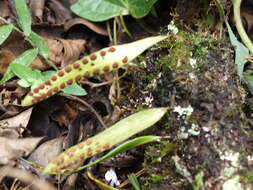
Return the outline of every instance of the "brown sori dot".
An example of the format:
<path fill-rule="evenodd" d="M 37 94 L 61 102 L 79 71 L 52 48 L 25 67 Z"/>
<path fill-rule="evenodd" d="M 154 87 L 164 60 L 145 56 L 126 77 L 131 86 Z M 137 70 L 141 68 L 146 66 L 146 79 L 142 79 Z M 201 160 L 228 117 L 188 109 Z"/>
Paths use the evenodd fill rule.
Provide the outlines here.
<path fill-rule="evenodd" d="M 109 149 L 110 145 L 109 143 L 105 143 L 103 146 L 103 148 L 104 150 Z"/>
<path fill-rule="evenodd" d="M 44 85 L 44 84 L 43 84 L 38 87 L 38 88 L 42 90 L 42 88 L 43 90 L 45 86 Z"/>
<path fill-rule="evenodd" d="M 54 87 L 52 90 L 54 91 L 52 92 L 56 92 L 55 93 L 59 91 L 58 87 Z"/>
<path fill-rule="evenodd" d="M 47 94 L 42 94 L 41 97 L 42 99 L 46 99 L 47 98 Z"/>
<path fill-rule="evenodd" d="M 72 69 L 70 67 L 66 67 L 64 70 L 68 73 L 71 72 Z"/>
<path fill-rule="evenodd" d="M 98 57 L 95 55 L 91 55 L 90 58 L 92 60 L 94 60 Z"/>
<path fill-rule="evenodd" d="M 29 96 L 33 96 L 33 93 L 31 92 L 28 93 Z"/>
<path fill-rule="evenodd" d="M 83 76 L 83 77 L 87 78 L 91 75 L 90 74 L 88 71 L 84 73 Z"/>
<path fill-rule="evenodd" d="M 86 145 L 84 143 L 80 143 L 78 146 L 78 147 L 81 151 L 84 147 Z"/>
<path fill-rule="evenodd" d="M 36 101 L 40 101 L 41 98 L 42 97 L 39 96 L 35 97 L 35 99 Z"/>
<path fill-rule="evenodd" d="M 61 83 L 63 84 L 60 84 L 60 88 L 62 89 L 66 87 L 65 83 Z"/>
<path fill-rule="evenodd" d="M 110 47 L 109 50 L 109 52 L 115 52 L 116 49 L 114 47 Z"/>
<path fill-rule="evenodd" d="M 100 70 L 99 69 L 95 69 L 93 72 L 94 75 L 98 75 L 100 72 Z"/>
<path fill-rule="evenodd" d="M 77 69 L 81 66 L 77 63 L 74 63 L 73 66 L 74 69 Z"/>
<path fill-rule="evenodd" d="M 100 54 L 101 56 L 105 56 L 106 55 L 106 51 L 101 51 Z"/>
<path fill-rule="evenodd" d="M 87 59 L 83 59 L 82 62 L 83 64 L 87 64 L 88 62 L 88 60 Z"/>
<path fill-rule="evenodd" d="M 86 145 L 91 145 L 93 141 L 91 139 L 87 139 L 85 142 Z"/>
<path fill-rule="evenodd" d="M 77 75 L 75 79 L 76 81 L 80 81 L 81 79 L 81 75 Z"/>
<path fill-rule="evenodd" d="M 46 93 L 48 97 L 49 96 L 52 96 L 53 92 L 52 94 L 52 90 L 50 90 Z"/>
<path fill-rule="evenodd" d="M 44 83 L 47 85 L 51 85 L 51 84 L 50 80 L 48 80 Z"/>
<path fill-rule="evenodd" d="M 68 81 L 67 79 L 67 84 L 70 85 L 74 82 L 72 81 L 74 80 L 70 79 Z"/>
<path fill-rule="evenodd" d="M 114 62 L 112 66 L 114 68 L 118 68 L 119 66 L 120 65 L 116 62 Z"/>
<path fill-rule="evenodd" d="M 39 88 L 35 88 L 34 91 L 34 93 L 38 93 L 40 89 Z"/>
<path fill-rule="evenodd" d="M 126 57 L 128 56 L 124 57 L 122 61 L 123 63 L 127 63 L 128 61 L 128 57 Z"/>
<path fill-rule="evenodd" d="M 98 145 L 95 149 L 95 150 L 97 153 L 101 152 L 101 147 L 99 146 Z"/>
<path fill-rule="evenodd" d="M 59 71 L 58 74 L 59 78 L 60 77 L 64 76 L 64 72 L 63 71 Z"/>
<path fill-rule="evenodd" d="M 81 161 L 82 160 L 85 158 L 85 154 L 83 152 L 82 155 L 81 153 L 79 157 Z"/>
<path fill-rule="evenodd" d="M 57 80 L 57 76 L 53 75 L 55 76 L 52 76 L 51 79 L 52 81 L 56 81 Z"/>
<path fill-rule="evenodd" d="M 109 72 L 110 70 L 110 69 L 109 65 L 107 65 L 103 67 L 103 71 L 105 72 Z"/>
<path fill-rule="evenodd" d="M 92 156 L 93 153 L 91 148 L 90 147 L 87 151 L 87 155 L 90 156 Z"/>
<path fill-rule="evenodd" d="M 91 66 L 95 66 L 95 63 L 91 63 Z"/>

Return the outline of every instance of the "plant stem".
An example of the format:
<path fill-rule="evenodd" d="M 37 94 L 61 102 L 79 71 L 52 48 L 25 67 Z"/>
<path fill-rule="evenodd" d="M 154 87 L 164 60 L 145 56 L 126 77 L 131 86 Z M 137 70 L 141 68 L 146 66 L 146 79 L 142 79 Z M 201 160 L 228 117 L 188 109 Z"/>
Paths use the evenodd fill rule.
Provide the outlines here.
<path fill-rule="evenodd" d="M 237 30 L 243 42 L 249 50 L 251 53 L 252 55 L 253 53 L 253 45 L 247 34 L 244 29 L 241 19 L 240 11 L 241 1 L 242 0 L 232 0 L 233 5 L 234 17 L 236 25 Z"/>
<path fill-rule="evenodd" d="M 110 21 L 107 21 L 106 24 L 107 30 L 109 37 L 110 42 L 113 42 L 113 38 L 111 32 L 110 25 Z"/>
<path fill-rule="evenodd" d="M 125 31 L 127 35 L 132 39 L 133 39 L 133 36 L 132 35 L 127 28 L 125 24 L 124 19 L 122 15 L 120 15 L 120 22 L 124 30 L 124 33 Z"/>
<path fill-rule="evenodd" d="M 24 35 L 22 31 L 14 25 L 13 24 L 8 22 L 7 20 L 0 16 L 0 20 L 7 24 L 11 24 L 13 26 L 14 30 L 15 30 L 22 34 L 23 35 Z"/>

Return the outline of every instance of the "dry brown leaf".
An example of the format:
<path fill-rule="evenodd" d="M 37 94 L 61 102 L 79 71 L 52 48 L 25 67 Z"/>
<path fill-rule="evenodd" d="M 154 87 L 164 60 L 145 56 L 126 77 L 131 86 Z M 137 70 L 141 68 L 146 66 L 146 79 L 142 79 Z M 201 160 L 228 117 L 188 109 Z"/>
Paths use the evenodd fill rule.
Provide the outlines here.
<path fill-rule="evenodd" d="M 16 57 L 11 51 L 7 50 L 1 50 L 0 53 L 0 75 L 2 75 L 6 72 L 9 65 Z"/>
<path fill-rule="evenodd" d="M 71 15 L 70 9 L 66 8 L 62 3 L 61 1 L 53 0 L 51 0 L 49 4 L 50 8 L 54 11 L 54 15 L 56 16 L 56 24 L 62 24 L 66 22 L 64 21 L 71 19 L 72 17 L 72 13 Z"/>
<path fill-rule="evenodd" d="M 64 30 L 67 31 L 73 26 L 79 24 L 85 25 L 87 27 L 98 34 L 108 36 L 108 31 L 106 29 L 99 25 L 82 18 L 76 18 L 72 19 L 68 21 L 64 24 Z"/>
<path fill-rule="evenodd" d="M 3 137 L 0 137 L 0 165 L 10 164 L 14 162 L 14 160 L 15 160 L 23 156 L 27 156 L 37 145 L 41 140 L 43 137 L 30 138 L 16 139 L 11 139 Z"/>
<path fill-rule="evenodd" d="M 19 169 L 13 168 L 6 166 L 1 168 L 0 169 L 0 182 L 1 182 L 3 178 L 7 176 L 9 177 L 16 178 L 25 183 L 29 185 L 29 187 L 27 188 L 20 188 L 23 189 L 30 189 L 30 186 L 32 186 L 31 190 L 32 189 L 45 190 L 56 190 L 56 188 L 52 185 L 44 180 L 40 179 L 34 175 L 33 175 L 29 172 Z M 13 190 L 15 189 L 10 188 Z"/>
<path fill-rule="evenodd" d="M 43 11 L 45 3 L 45 0 L 31 0 L 30 3 L 30 9 L 33 16 L 41 22 L 42 22 L 43 15 Z"/>
<path fill-rule="evenodd" d="M 15 80 L 15 86 L 8 88 L 7 84 L 8 84 L 12 82 L 14 83 L 12 80 L 11 82 L 7 82 L 6 84 L 2 85 L 3 89 L 2 91 L 0 88 L 0 107 L 6 107 L 6 106 L 11 104 L 14 105 L 20 105 L 20 102 L 17 101 L 26 93 L 26 89 L 25 89 L 21 87 L 17 87 L 16 81 Z"/>
<path fill-rule="evenodd" d="M 62 63 L 64 64 L 62 65 L 66 65 L 69 63 L 71 63 L 79 58 L 80 54 L 84 49 L 84 44 L 87 42 L 84 40 L 72 40 L 56 39 L 52 39 L 46 38 L 46 42 L 50 50 L 50 55 L 49 59 L 57 64 Z"/>
<path fill-rule="evenodd" d="M 7 0 L 4 0 L 0 1 L 0 16 L 4 18 L 9 17 L 11 15 L 11 11 L 8 5 L 8 1 Z"/>
<path fill-rule="evenodd" d="M 49 162 L 51 160 L 55 157 L 61 152 L 62 152 L 62 145 L 64 138 L 65 137 L 61 137 L 48 141 L 47 141 L 39 146 L 29 157 L 28 160 L 36 163 L 43 166 L 46 166 Z"/>
<path fill-rule="evenodd" d="M 2 45 L 0 45 L 0 59 L 1 63 L 0 70 L 0 74 L 2 74 L 4 73 L 11 62 L 13 60 L 18 56 L 24 52 L 28 49 L 31 49 L 30 45 L 26 42 L 24 40 L 23 36 L 20 34 L 16 32 L 12 32 L 12 33 Z M 32 63 L 30 67 L 34 69 L 44 70 L 44 69 L 48 68 L 48 64 L 44 64 L 40 58 L 36 58 Z"/>
<path fill-rule="evenodd" d="M 5 119 L 0 121 L 0 136 L 3 137 L 13 138 L 17 138 L 21 135 L 24 130 L 24 129 L 27 125 L 30 118 L 32 112 L 32 108 L 29 109 L 11 118 Z"/>

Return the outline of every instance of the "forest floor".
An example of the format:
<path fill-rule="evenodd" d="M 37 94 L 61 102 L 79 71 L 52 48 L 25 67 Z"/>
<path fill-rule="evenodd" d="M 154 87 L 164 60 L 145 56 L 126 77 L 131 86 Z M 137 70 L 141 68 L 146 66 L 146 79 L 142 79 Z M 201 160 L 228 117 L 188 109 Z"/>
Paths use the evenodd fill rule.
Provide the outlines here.
<path fill-rule="evenodd" d="M 164 137 L 162 141 L 134 148 L 89 168 L 93 176 L 103 182 L 109 184 L 104 175 L 111 170 L 117 177 L 120 184 L 116 189 L 134 189 L 128 179 L 130 173 L 135 173 L 142 190 L 253 190 L 253 162 L 252 97 L 250 87 L 238 75 L 234 49 L 230 42 L 226 26 L 220 20 L 218 10 L 213 1 L 183 0 L 171 1 L 161 0 L 156 3 L 157 17 L 149 15 L 139 21 L 129 16 L 125 17 L 126 26 L 133 35 L 132 40 L 119 27 L 117 43 L 120 44 L 159 34 L 170 36 L 146 51 L 134 61 L 133 65 L 105 75 L 93 77 L 79 83 L 87 91 L 87 95 L 78 97 L 94 108 L 107 127 L 133 113 L 147 108 L 160 107 L 168 107 L 168 113 L 154 126 L 138 135 L 155 135 Z M 32 189 L 35 183 L 42 184 L 43 189 L 83 189 L 92 190 L 109 188 L 99 187 L 97 182 L 85 170 L 69 175 L 45 175 L 18 159 L 22 157 L 32 162 L 45 165 L 60 152 L 103 130 L 102 124 L 88 107 L 80 101 L 59 94 L 28 108 L 17 106 L 28 91 L 17 84 L 18 79 L 14 78 L 0 86 L 0 189 Z M 64 1 L 50 0 L 41 7 L 32 8 L 34 1 L 30 0 L 30 7 L 33 18 L 32 29 L 44 38 L 51 54 L 49 60 L 61 68 L 85 55 L 111 45 L 104 22 L 96 23 L 75 16 L 68 8 L 73 1 Z M 0 76 L 5 73 L 9 64 L 20 54 L 31 47 L 20 33 L 14 31 L 0 47 Z M 10 1 L 5 0 L 0 3 L 0 16 L 6 19 L 14 20 L 13 6 Z M 45 71 L 51 68 L 39 55 L 31 64 L 31 68 Z M 231 11 L 231 3 L 226 0 L 222 2 L 226 12 Z M 88 163 L 98 158 L 104 153 L 99 153 L 81 164 Z M 42 16 L 38 17 L 39 10 L 43 12 Z M 232 18 L 230 26 L 234 26 Z"/>

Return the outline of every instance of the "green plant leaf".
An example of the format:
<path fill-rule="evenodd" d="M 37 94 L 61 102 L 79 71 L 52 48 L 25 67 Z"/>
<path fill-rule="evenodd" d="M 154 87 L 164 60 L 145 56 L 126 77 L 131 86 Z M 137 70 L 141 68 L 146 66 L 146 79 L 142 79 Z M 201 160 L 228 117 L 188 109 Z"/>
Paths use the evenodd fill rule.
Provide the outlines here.
<path fill-rule="evenodd" d="M 153 6 L 157 1 L 158 0 L 126 0 L 127 6 L 128 4 L 128 9 L 131 15 L 136 18 L 141 18 L 145 16 L 149 13 Z"/>
<path fill-rule="evenodd" d="M 83 96 L 87 95 L 87 92 L 80 86 L 78 84 L 74 83 L 75 84 L 70 85 L 63 89 L 63 91 L 66 95 L 67 94 L 78 96 Z"/>
<path fill-rule="evenodd" d="M 44 39 L 40 36 L 34 32 L 32 30 L 30 34 L 28 37 L 29 41 L 31 44 L 32 45 L 36 47 L 38 47 L 39 51 L 39 53 L 43 58 L 47 59 L 49 57 L 50 53 L 49 49 L 46 44 Z"/>
<path fill-rule="evenodd" d="M 28 67 L 27 66 L 15 63 L 12 63 L 10 66 L 10 67 L 14 74 L 20 78 L 21 79 L 23 79 L 30 83 L 32 83 L 38 78 L 38 74 Z"/>
<path fill-rule="evenodd" d="M 95 22 L 98 22 L 107 20 L 116 16 L 129 14 L 128 13 L 127 9 L 117 5 L 111 3 L 104 0 L 95 0 L 97 1 L 91 0 L 79 0 L 79 1 L 72 5 L 71 8 L 72 11 L 79 16 Z"/>
<path fill-rule="evenodd" d="M 68 65 L 64 68 L 58 71 L 58 73 L 51 77 L 54 79 L 50 79 L 50 85 L 46 84 L 40 84 L 48 87 L 46 88 L 38 89 L 37 92 L 33 92 L 31 97 L 31 93 L 26 96 L 23 100 L 21 104 L 23 106 L 28 106 L 36 103 L 50 97 L 60 91 L 62 88 L 67 86 L 81 79 L 80 76 L 86 76 L 83 78 L 91 77 L 95 75 L 100 75 L 114 70 L 127 65 L 134 59 L 144 51 L 148 48 L 161 41 L 167 38 L 167 36 L 154 36 L 126 44 L 104 48 L 96 52 L 94 52 L 90 55 L 85 56 L 81 59 L 73 63 Z M 95 59 L 96 64 L 93 63 Z M 88 73 L 89 76 L 85 75 Z M 40 97 L 42 98 L 35 98 Z"/>
<path fill-rule="evenodd" d="M 25 79 L 21 79 L 17 82 L 19 86 L 26 88 L 30 87 L 32 84 L 25 80 Z"/>
<path fill-rule="evenodd" d="M 120 190 L 118 189 L 117 189 L 104 183 L 93 176 L 89 170 L 87 173 L 86 173 L 89 178 L 90 179 L 102 190 Z"/>
<path fill-rule="evenodd" d="M 127 3 L 125 3 L 129 0 L 103 0 L 109 2 L 113 4 L 124 8 L 128 8 Z"/>
<path fill-rule="evenodd" d="M 12 31 L 13 27 L 13 25 L 9 24 L 7 25 L 5 25 L 0 27 L 0 45 L 6 40 Z"/>
<path fill-rule="evenodd" d="M 147 109 L 134 114 L 126 118 L 121 120 L 110 127 L 106 129 L 100 133 L 68 149 L 55 158 L 48 164 L 43 172 L 50 174 L 56 174 L 69 172 L 70 171 L 63 169 L 77 162 L 92 156 L 98 153 L 106 150 L 113 146 L 146 129 L 150 127 L 159 120 L 167 112 L 167 108 L 150 108 L 152 109 Z M 136 140 L 129 141 L 119 146 L 108 154 L 107 153 L 107 157 L 110 157 L 129 148 L 136 146 L 159 139 L 159 137 L 153 136 L 146 137 L 141 137 L 134 139 Z M 103 157 L 98 160 L 104 159 L 106 157 Z M 80 168 L 82 169 L 88 166 L 85 166 Z"/>
<path fill-rule="evenodd" d="M 204 173 L 205 172 L 201 171 L 195 176 L 195 178 L 192 184 L 193 188 L 193 190 L 199 190 L 204 189 Z"/>
<path fill-rule="evenodd" d="M 137 178 L 135 174 L 133 172 L 132 174 L 128 176 L 128 178 L 130 182 L 135 190 L 141 190 L 141 188 Z"/>
<path fill-rule="evenodd" d="M 160 137 L 158 136 L 141 136 L 128 141 L 118 146 L 114 149 L 105 155 L 93 162 L 88 164 L 81 167 L 74 171 L 79 171 L 92 166 L 99 163 L 116 155 L 127 150 L 141 145 L 160 140 Z"/>
<path fill-rule="evenodd" d="M 123 7 L 128 10 L 133 17 L 137 18 L 141 18 L 147 15 L 151 10 L 153 6 L 158 0 L 104 0 L 118 6 Z"/>
<path fill-rule="evenodd" d="M 15 59 L 11 64 L 16 63 L 14 64 L 19 64 L 27 66 L 31 64 L 33 60 L 37 57 L 38 53 L 38 49 L 37 48 L 35 49 L 30 49 L 24 52 Z M 9 66 L 8 68 L 0 82 L 0 84 L 2 84 L 14 77 L 15 75 L 11 70 Z"/>
<path fill-rule="evenodd" d="M 15 0 L 15 7 L 17 14 L 18 18 L 18 22 L 23 31 L 25 36 L 29 36 L 31 32 L 31 25 L 32 21 L 30 13 L 25 0 Z"/>
<path fill-rule="evenodd" d="M 242 43 L 238 41 L 231 28 L 227 21 L 226 23 L 226 27 L 227 25 L 230 41 L 233 46 L 235 46 L 235 63 L 237 66 L 237 73 L 241 80 L 243 78 L 243 74 L 244 66 L 246 62 L 246 58 L 249 57 L 249 52 L 248 48 L 245 47 Z"/>

